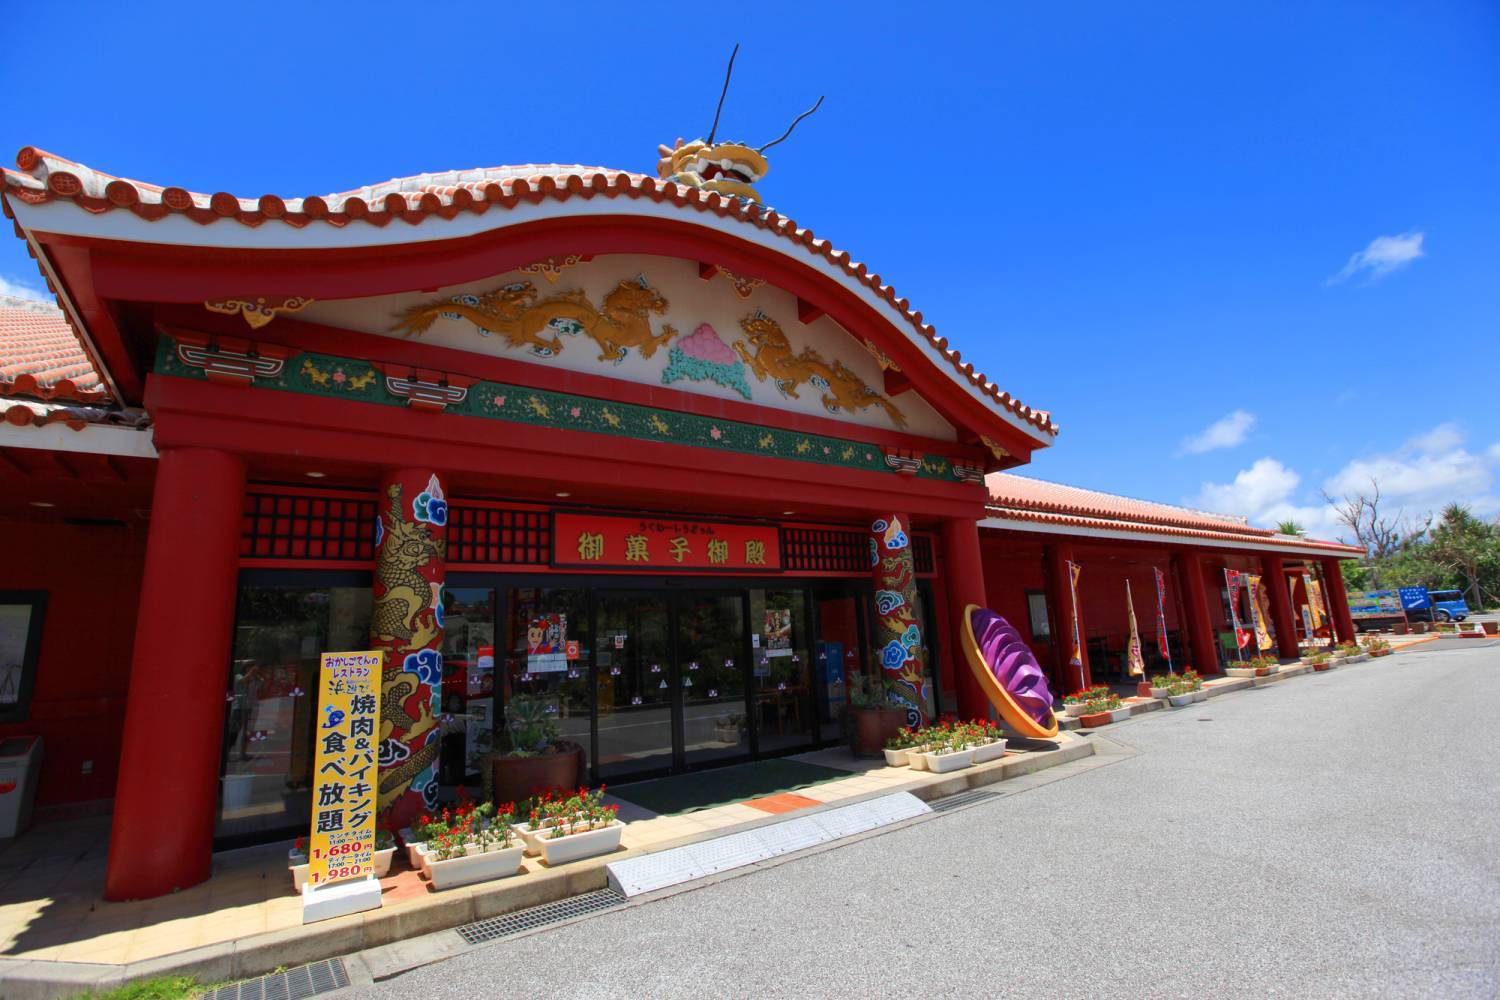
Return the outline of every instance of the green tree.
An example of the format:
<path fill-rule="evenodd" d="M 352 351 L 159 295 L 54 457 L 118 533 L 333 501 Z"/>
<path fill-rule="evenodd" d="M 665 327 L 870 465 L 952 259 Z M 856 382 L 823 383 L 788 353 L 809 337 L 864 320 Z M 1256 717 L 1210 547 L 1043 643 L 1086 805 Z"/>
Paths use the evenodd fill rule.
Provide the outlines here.
<path fill-rule="evenodd" d="M 1305 534 L 1305 529 L 1299 522 L 1293 519 L 1289 519 L 1278 522 L 1277 529 L 1280 533 L 1293 536 Z"/>
<path fill-rule="evenodd" d="M 1500 595 L 1500 527 L 1477 518 L 1463 504 L 1451 503 L 1443 511 L 1440 520 L 1430 533 L 1430 541 L 1423 548 L 1432 563 L 1443 570 L 1447 582 L 1465 591 L 1470 605 L 1476 609 L 1482 608 Z"/>

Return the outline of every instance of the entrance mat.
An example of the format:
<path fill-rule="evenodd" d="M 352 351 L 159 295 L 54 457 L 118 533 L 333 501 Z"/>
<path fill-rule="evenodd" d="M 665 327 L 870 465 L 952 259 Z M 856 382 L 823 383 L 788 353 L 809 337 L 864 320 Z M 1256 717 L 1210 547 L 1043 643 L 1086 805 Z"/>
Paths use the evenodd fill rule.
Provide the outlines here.
<path fill-rule="evenodd" d="M 771 759 L 756 762 L 609 787 L 610 792 L 617 797 L 663 815 L 689 812 L 766 796 L 852 776 L 856 773 L 789 759 Z"/>

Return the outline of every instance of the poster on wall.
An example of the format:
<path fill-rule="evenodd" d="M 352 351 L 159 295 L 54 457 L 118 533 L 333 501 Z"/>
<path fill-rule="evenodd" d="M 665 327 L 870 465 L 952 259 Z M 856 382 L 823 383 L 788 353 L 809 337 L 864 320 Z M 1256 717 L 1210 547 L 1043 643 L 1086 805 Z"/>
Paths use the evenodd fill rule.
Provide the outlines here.
<path fill-rule="evenodd" d="M 316 744 L 311 831 L 309 842 L 307 888 L 313 892 L 334 884 L 373 876 L 376 826 L 377 751 L 382 654 L 381 650 L 320 654 L 318 710 L 315 721 Z M 375 883 L 374 905 L 379 906 L 379 885 Z M 311 905 L 304 894 L 304 921 Z"/>
<path fill-rule="evenodd" d="M 534 674 L 566 671 L 568 667 L 567 617 L 559 612 L 534 616 L 528 624 L 527 637 L 527 671 Z"/>
<path fill-rule="evenodd" d="M 0 721 L 24 719 L 40 643 L 41 622 L 46 596 L 40 592 L 10 592 L 0 603 Z"/>
<path fill-rule="evenodd" d="M 766 609 L 764 617 L 764 640 L 763 649 L 765 657 L 783 657 L 792 655 L 792 618 L 790 609 Z"/>

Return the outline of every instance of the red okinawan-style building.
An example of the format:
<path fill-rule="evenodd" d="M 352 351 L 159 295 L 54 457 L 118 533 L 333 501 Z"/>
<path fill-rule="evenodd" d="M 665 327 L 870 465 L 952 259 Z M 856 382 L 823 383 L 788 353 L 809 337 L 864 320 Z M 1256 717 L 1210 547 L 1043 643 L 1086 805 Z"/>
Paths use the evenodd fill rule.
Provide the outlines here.
<path fill-rule="evenodd" d="M 1236 521 L 997 475 L 1052 443 L 1058 428 L 987 380 L 869 267 L 758 201 L 765 159 L 744 145 L 682 143 L 663 150 L 657 177 L 576 165 L 532 165 L 430 174 L 316 198 L 211 196 L 118 178 L 28 147 L 3 177 L 2 206 L 33 253 L 61 312 L 0 308 L 0 462 L 13 486 L 0 497 L 0 524 L 13 582 L 0 597 L 13 646 L 13 699 L 0 698 L 0 733 L 40 732 L 48 746 L 38 802 L 51 813 L 113 808 L 108 898 L 151 897 L 208 877 L 213 847 L 291 837 L 307 831 L 318 653 L 332 650 L 385 649 L 378 800 L 392 826 L 468 784 L 502 736 L 507 705 L 542 705 L 585 750 L 590 781 L 618 781 L 839 743 L 853 674 L 884 670 L 913 716 L 990 711 L 956 649 L 963 606 L 989 603 L 1020 626 L 1063 692 L 1075 686 L 1051 647 L 1071 611 L 1058 592 L 1059 567 L 1081 563 L 1081 623 L 1107 653 L 1123 612 L 1104 577 L 1147 563 L 1170 564 L 1196 666 L 1212 668 L 1216 559 L 1283 574 L 1312 557 L 1338 610 L 1337 546 L 1279 537 Z M 1278 603 L 1275 624 L 1285 646 L 1297 630 Z"/>

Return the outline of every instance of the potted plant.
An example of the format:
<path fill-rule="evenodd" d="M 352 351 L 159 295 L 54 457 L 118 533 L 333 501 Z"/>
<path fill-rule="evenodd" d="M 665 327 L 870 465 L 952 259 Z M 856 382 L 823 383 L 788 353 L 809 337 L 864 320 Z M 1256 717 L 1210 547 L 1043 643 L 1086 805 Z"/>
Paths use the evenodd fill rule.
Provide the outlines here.
<path fill-rule="evenodd" d="M 526 824 L 516 828 L 525 841 L 527 853 L 538 854 L 549 867 L 612 852 L 618 849 L 625 824 L 617 819 L 618 806 L 603 804 L 605 786 L 594 789 L 579 788 L 573 793 L 548 793 L 535 800 Z"/>
<path fill-rule="evenodd" d="M 513 806 L 508 804 L 497 810 L 491 803 L 486 803 L 442 825 L 442 831 L 432 833 L 422 849 L 427 874 L 434 888 L 441 890 L 516 874 L 520 870 L 524 848 L 513 835 Z"/>
<path fill-rule="evenodd" d="M 1227 676 L 1235 678 L 1253 678 L 1256 674 L 1254 664 L 1254 659 L 1242 661 L 1234 661 L 1230 665 L 1225 667 L 1225 672 Z"/>
<path fill-rule="evenodd" d="M 1006 741 L 999 727 L 989 720 L 980 720 L 969 724 L 974 753 L 973 760 L 975 764 L 985 763 L 1002 758 L 1005 752 Z"/>
<path fill-rule="evenodd" d="M 1085 728 L 1095 728 L 1117 721 L 1122 721 L 1129 713 L 1118 696 L 1101 686 L 1091 689 L 1093 695 L 1085 704 L 1080 720 Z"/>
<path fill-rule="evenodd" d="M 383 878 L 388 875 L 396 846 L 394 837 L 388 830 L 380 829 L 376 831 L 374 858 L 374 874 L 376 878 Z M 306 838 L 299 838 L 288 852 L 289 869 L 292 875 L 294 890 L 300 893 L 307 878 L 309 863 L 306 853 Z"/>
<path fill-rule="evenodd" d="M 897 734 L 907 722 L 906 710 L 891 703 L 896 688 L 893 681 L 882 672 L 878 677 L 857 673 L 851 680 L 849 691 L 851 726 L 851 748 L 857 757 L 881 757 L 886 741 Z"/>
<path fill-rule="evenodd" d="M 1162 699 L 1168 697 L 1168 687 L 1177 679 L 1176 674 L 1156 674 L 1151 677 L 1149 682 L 1151 698 Z"/>
<path fill-rule="evenodd" d="M 740 742 L 744 727 L 745 717 L 741 712 L 722 717 L 715 722 L 715 734 L 717 741 L 725 743 L 736 744 Z"/>
<path fill-rule="evenodd" d="M 584 750 L 581 745 L 561 738 L 556 721 L 556 707 L 547 696 L 521 693 L 512 695 L 505 707 L 505 731 L 510 749 L 487 754 L 490 780 L 489 797 L 493 802 L 514 802 L 525 798 L 542 789 L 577 787 L 585 772 Z"/>
<path fill-rule="evenodd" d="M 1322 672 L 1330 669 L 1330 654 L 1325 651 L 1320 651 L 1311 654 L 1305 658 L 1305 662 L 1312 667 L 1315 672 Z"/>
<path fill-rule="evenodd" d="M 1169 703 L 1174 707 L 1183 707 L 1193 702 L 1193 689 L 1191 683 L 1177 677 L 1168 685 L 1167 696 Z"/>
<path fill-rule="evenodd" d="M 961 727 L 954 727 L 947 730 L 942 740 L 931 744 L 930 748 L 924 755 L 927 770 L 941 774 L 969 767 L 974 763 L 974 753 L 968 737 Z"/>
<path fill-rule="evenodd" d="M 916 732 L 909 728 L 902 728 L 896 735 L 887 739 L 883 752 L 888 766 L 905 766 L 909 764 L 909 750 L 916 745 Z"/>
<path fill-rule="evenodd" d="M 1081 716 L 1084 708 L 1090 696 L 1089 689 L 1076 692 L 1064 697 L 1063 702 L 1065 716 L 1071 718 L 1077 718 Z"/>
<path fill-rule="evenodd" d="M 1203 678 L 1189 665 L 1181 675 L 1184 681 L 1189 684 L 1194 702 L 1202 702 L 1207 700 L 1208 695 Z"/>
<path fill-rule="evenodd" d="M 1391 645 L 1387 640 L 1379 637 L 1372 636 L 1365 639 L 1362 649 L 1370 656 L 1376 658 L 1387 656 L 1393 652 Z"/>
<path fill-rule="evenodd" d="M 1367 655 L 1357 642 L 1350 642 L 1344 644 L 1339 647 L 1339 651 L 1342 656 L 1345 663 L 1354 663 L 1361 662 L 1368 659 L 1368 653 Z"/>

